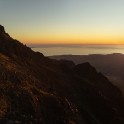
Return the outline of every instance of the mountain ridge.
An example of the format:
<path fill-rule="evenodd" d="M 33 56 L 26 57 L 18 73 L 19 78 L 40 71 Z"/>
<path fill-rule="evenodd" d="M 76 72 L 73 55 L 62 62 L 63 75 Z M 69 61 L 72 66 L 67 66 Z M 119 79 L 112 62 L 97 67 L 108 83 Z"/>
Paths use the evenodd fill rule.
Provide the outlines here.
<path fill-rule="evenodd" d="M 50 58 L 59 60 L 64 59 L 62 60 L 67 60 L 72 61 L 76 64 L 81 64 L 79 63 L 87 62 L 87 61 L 99 71 L 101 72 L 111 80 L 114 84 L 115 85 L 119 87 L 123 93 L 124 95 L 124 79 L 123 75 L 124 71 L 124 54 L 118 53 L 112 53 L 114 54 L 109 54 L 105 55 L 99 54 L 83 55 L 68 55 L 52 56 L 48 58 Z"/>
<path fill-rule="evenodd" d="M 42 54 L 37 52 L 32 51 L 30 48 L 24 45 L 18 41 L 12 38 L 4 32 L 3 27 L 0 26 L 0 89 L 0 93 L 1 99 L 0 106 L 0 123 L 8 123 L 45 124 L 108 124 L 124 124 L 124 99 L 121 94 L 120 90 L 115 86 L 102 74 L 96 71 L 97 70 L 88 63 L 78 64 L 80 65 L 75 65 L 72 61 L 62 60 L 59 61 L 50 59 L 46 57 Z"/>

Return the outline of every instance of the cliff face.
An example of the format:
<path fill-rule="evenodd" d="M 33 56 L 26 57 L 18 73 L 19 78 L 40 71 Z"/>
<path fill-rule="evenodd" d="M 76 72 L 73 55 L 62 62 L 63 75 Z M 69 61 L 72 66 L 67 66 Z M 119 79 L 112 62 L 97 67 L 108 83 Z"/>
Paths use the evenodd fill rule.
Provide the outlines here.
<path fill-rule="evenodd" d="M 122 96 L 120 91 L 114 86 L 111 83 L 105 76 L 97 72 L 95 68 L 88 63 L 84 63 L 76 66 L 73 62 L 69 61 L 58 61 L 49 59 L 45 57 L 40 53 L 34 52 L 29 48 L 18 41 L 12 38 L 7 34 L 2 26 L 0 26 L 0 119 L 0 123 L 14 123 L 53 124 L 124 124 L 124 100 Z"/>

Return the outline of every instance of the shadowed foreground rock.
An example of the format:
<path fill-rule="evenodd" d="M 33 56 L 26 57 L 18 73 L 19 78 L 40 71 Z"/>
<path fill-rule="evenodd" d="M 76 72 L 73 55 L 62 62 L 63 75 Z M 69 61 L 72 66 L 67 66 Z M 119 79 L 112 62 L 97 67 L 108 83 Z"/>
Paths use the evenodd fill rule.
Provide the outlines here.
<path fill-rule="evenodd" d="M 50 59 L 37 52 L 34 52 L 29 48 L 18 41 L 12 38 L 5 32 L 3 27 L 0 25 L 0 123 L 7 124 L 9 123 L 14 124 L 49 124 L 124 124 L 124 100 L 118 88 L 112 85 L 110 81 L 102 74 L 97 72 L 89 63 L 84 63 L 76 66 L 73 62 L 63 60 L 59 61 Z"/>

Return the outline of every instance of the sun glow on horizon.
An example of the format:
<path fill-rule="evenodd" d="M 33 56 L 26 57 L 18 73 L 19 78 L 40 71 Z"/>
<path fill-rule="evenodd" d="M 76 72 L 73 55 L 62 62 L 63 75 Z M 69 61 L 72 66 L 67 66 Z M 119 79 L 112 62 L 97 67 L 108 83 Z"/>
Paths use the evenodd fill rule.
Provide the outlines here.
<path fill-rule="evenodd" d="M 18 1 L 14 0 L 8 1 L 4 1 L 0 1 L 0 6 L 1 24 L 5 26 L 9 34 L 14 38 L 26 44 L 124 44 L 124 9 L 123 4 L 124 6 L 124 1 L 120 0 L 106 0 L 102 1 L 96 0 L 44 0 L 35 0 Z"/>
<path fill-rule="evenodd" d="M 103 35 L 91 34 L 68 34 L 70 35 L 64 34 L 66 35 L 62 34 L 57 35 L 53 34 L 55 35 L 50 34 L 46 34 L 42 36 L 40 35 L 41 36 L 37 36 L 31 35 L 30 37 L 24 36 L 26 37 L 22 37 L 18 35 L 19 36 L 12 36 L 14 37 L 18 40 L 26 44 L 124 44 L 124 36 L 109 35 L 105 35 L 101 34 Z"/>

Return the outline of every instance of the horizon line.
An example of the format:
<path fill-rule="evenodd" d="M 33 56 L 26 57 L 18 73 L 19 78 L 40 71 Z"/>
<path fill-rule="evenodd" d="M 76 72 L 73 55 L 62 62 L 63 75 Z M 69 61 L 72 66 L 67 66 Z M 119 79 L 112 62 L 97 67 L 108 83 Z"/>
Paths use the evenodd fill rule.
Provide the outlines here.
<path fill-rule="evenodd" d="M 124 45 L 124 44 L 89 44 L 75 43 L 24 43 L 29 46 L 32 45 L 52 45 L 50 46 L 55 45 Z"/>

